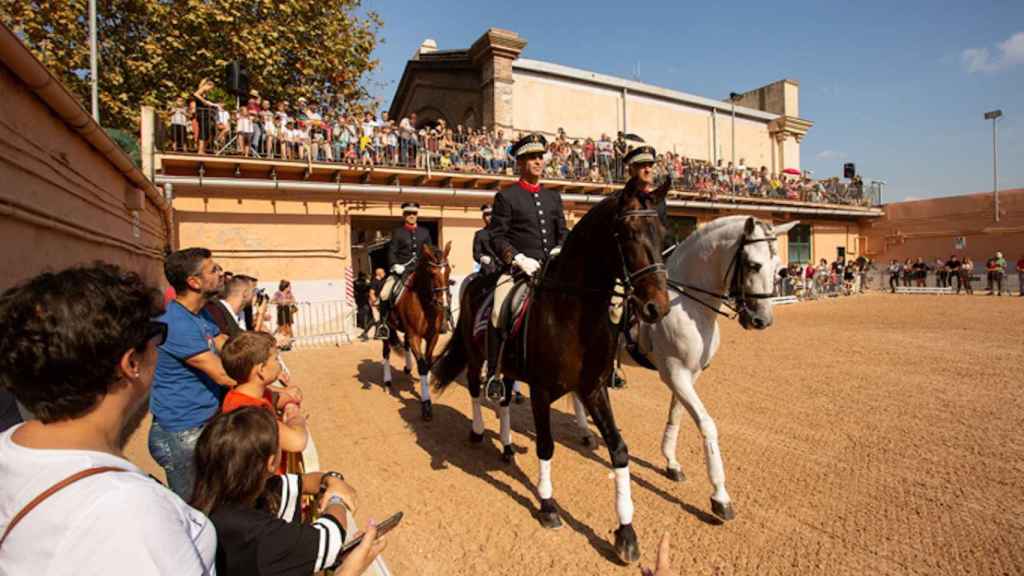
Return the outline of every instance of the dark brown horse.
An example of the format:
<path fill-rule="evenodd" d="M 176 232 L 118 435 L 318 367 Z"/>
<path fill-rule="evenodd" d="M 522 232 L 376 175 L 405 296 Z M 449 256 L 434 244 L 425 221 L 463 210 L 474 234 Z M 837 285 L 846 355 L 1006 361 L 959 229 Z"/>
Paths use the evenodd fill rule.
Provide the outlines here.
<path fill-rule="evenodd" d="M 667 184 L 651 195 L 636 192 L 631 182 L 622 190 L 603 200 L 589 211 L 569 233 L 559 256 L 551 260 L 533 284 L 531 305 L 518 337 L 507 341 L 500 368 L 506 380 L 505 405 L 509 395 L 509 381 L 527 381 L 536 428 L 537 453 L 540 460 L 539 496 L 541 525 L 552 529 L 562 525 L 552 492 L 550 469 L 554 448 L 550 417 L 551 403 L 569 392 L 575 392 L 585 405 L 609 449 L 616 478 L 616 497 L 619 526 L 615 533 L 615 551 L 623 562 L 634 562 L 640 555 L 632 520 L 628 450 L 616 426 L 607 391 L 618 334 L 609 322 L 609 306 L 617 279 L 625 289 L 627 305 L 646 322 L 654 322 L 665 316 L 669 309 L 665 273 L 660 252 L 663 230 L 654 207 L 667 191 Z M 473 281 L 463 291 L 458 326 L 434 370 L 436 388 L 443 389 L 468 366 L 468 380 L 472 396 L 479 397 L 480 369 L 486 356 L 473 339 L 475 321 L 490 286 L 485 277 Z M 509 438 L 503 434 L 507 454 Z"/>
<path fill-rule="evenodd" d="M 383 343 L 384 379 L 385 386 L 391 386 L 391 368 L 389 362 L 391 348 L 401 346 L 398 337 L 400 331 L 404 336 L 404 348 L 414 356 L 420 380 L 422 411 L 423 420 L 432 420 L 432 406 L 428 381 L 430 369 L 433 363 L 433 353 L 447 316 L 447 297 L 450 269 L 447 258 L 452 244 L 448 241 L 442 253 L 436 246 L 423 245 L 415 270 L 405 279 L 405 287 L 388 318 L 390 336 Z M 407 372 L 409 372 L 409 363 L 407 358 Z"/>

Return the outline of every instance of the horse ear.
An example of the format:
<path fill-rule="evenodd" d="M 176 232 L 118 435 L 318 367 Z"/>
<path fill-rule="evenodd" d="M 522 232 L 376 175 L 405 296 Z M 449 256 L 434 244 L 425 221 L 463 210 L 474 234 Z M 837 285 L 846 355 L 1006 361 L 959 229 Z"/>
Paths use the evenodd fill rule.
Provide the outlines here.
<path fill-rule="evenodd" d="M 773 226 L 773 231 L 776 236 L 781 236 L 788 233 L 791 229 L 800 223 L 799 219 L 789 222 Z"/>
<path fill-rule="evenodd" d="M 750 235 L 754 232 L 755 228 L 755 218 L 751 216 L 747 219 L 745 223 L 744 230 L 745 235 Z"/>
<path fill-rule="evenodd" d="M 444 253 L 444 257 L 446 260 L 450 252 L 451 246 L 452 245 L 451 241 L 448 241 L 445 246 Z"/>

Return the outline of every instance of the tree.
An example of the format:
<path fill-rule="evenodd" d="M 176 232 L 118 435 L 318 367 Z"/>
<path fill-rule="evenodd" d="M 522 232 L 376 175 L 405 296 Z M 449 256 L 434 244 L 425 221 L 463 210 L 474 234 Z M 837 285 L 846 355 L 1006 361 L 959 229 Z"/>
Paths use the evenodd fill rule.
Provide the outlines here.
<path fill-rule="evenodd" d="M 374 11 L 359 15 L 361 0 L 97 0 L 100 117 L 104 126 L 138 130 L 140 106 L 149 104 L 164 110 L 175 97 L 189 95 L 204 77 L 223 87 L 225 64 L 236 59 L 249 73 L 251 87 L 275 102 L 284 99 L 294 102 L 301 96 L 325 102 L 338 101 L 358 109 L 371 104 L 363 78 L 379 64 L 372 56 L 382 21 Z M 82 102 L 89 102 L 88 0 L 0 0 L 0 17 L 34 53 Z"/>

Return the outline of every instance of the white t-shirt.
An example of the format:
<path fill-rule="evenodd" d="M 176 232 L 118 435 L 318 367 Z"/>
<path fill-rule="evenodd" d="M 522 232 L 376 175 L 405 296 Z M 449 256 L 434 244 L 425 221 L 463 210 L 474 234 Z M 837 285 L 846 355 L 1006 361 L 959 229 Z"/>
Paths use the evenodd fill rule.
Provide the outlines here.
<path fill-rule="evenodd" d="M 53 494 L 25 516 L 11 531 L 0 555 L 0 574 L 29 574 L 33 576 L 130 574 L 135 575 L 178 574 L 214 575 L 217 540 L 214 525 L 203 515 L 127 460 L 108 454 L 83 450 L 31 449 L 16 444 L 11 438 L 18 425 L 0 435 L 0 534 L 20 510 L 38 495 L 76 472 L 98 466 L 113 466 L 129 470 L 100 473 L 78 481 Z"/>

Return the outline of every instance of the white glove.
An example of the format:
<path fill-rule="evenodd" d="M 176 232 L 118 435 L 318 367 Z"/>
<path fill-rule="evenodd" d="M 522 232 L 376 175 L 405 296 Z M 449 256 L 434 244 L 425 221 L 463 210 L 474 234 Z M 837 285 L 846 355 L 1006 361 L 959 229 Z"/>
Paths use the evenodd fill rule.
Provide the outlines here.
<path fill-rule="evenodd" d="M 513 260 L 513 265 L 517 267 L 529 276 L 533 276 L 540 268 L 540 263 L 536 260 L 528 257 L 521 253 L 515 256 Z"/>
<path fill-rule="evenodd" d="M 561 250 L 561 246 L 556 246 L 556 247 L 550 250 L 549 254 L 551 257 L 555 257 L 559 255 Z"/>
<path fill-rule="evenodd" d="M 405 266 L 401 264 L 396 264 L 392 266 L 391 271 L 396 274 L 399 275 L 403 274 L 405 270 Z"/>
<path fill-rule="evenodd" d="M 484 265 L 489 265 L 492 263 L 492 259 L 490 256 L 486 255 L 482 255 L 480 258 L 480 263 Z"/>

